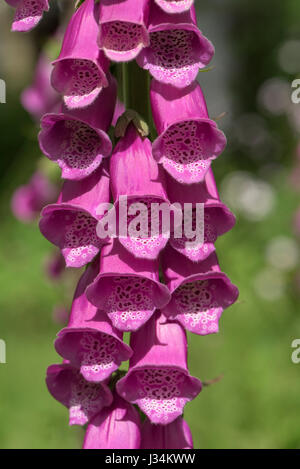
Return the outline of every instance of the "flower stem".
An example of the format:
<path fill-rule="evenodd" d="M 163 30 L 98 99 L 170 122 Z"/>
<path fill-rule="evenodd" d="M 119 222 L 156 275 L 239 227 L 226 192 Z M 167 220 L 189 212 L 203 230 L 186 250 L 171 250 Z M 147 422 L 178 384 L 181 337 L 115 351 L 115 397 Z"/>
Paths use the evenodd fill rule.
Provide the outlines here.
<path fill-rule="evenodd" d="M 126 109 L 131 109 L 135 111 L 146 120 L 149 125 L 151 136 L 154 136 L 154 128 L 151 111 L 149 94 L 150 82 L 150 76 L 148 72 L 140 68 L 135 61 L 122 64 L 122 77 L 123 99 Z"/>
<path fill-rule="evenodd" d="M 123 102 L 125 106 L 125 109 L 128 109 L 129 107 L 128 92 L 128 65 L 127 63 L 123 63 L 122 66 L 122 96 Z"/>

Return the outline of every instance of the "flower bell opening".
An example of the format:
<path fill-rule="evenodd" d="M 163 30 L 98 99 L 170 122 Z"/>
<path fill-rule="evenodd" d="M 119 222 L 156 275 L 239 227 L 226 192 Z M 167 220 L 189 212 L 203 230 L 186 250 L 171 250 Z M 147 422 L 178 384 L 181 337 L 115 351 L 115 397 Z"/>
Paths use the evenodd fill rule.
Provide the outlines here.
<path fill-rule="evenodd" d="M 65 103 L 68 108 L 73 109 L 71 108 L 85 107 L 91 104 L 99 94 L 103 87 L 107 85 L 107 81 L 105 76 L 97 64 L 85 59 L 67 59 L 55 65 L 55 72 L 52 73 L 52 80 L 53 86 L 63 94 Z"/>
<path fill-rule="evenodd" d="M 137 4 L 136 0 L 123 0 L 121 3 L 114 0 L 105 0 L 100 2 L 99 31 L 98 43 L 100 48 L 110 60 L 117 62 L 127 62 L 136 58 L 140 52 L 149 42 L 147 27 L 149 6 L 148 0 L 140 0 Z"/>
<path fill-rule="evenodd" d="M 194 0 L 155 0 L 155 1 L 159 7 L 160 6 L 165 12 L 173 14 L 174 13 L 181 13 L 190 9 L 194 2 Z"/>
<path fill-rule="evenodd" d="M 101 133 L 91 127 L 86 123 L 73 119 L 72 120 L 63 117 L 59 118 L 52 118 L 52 127 L 42 139 L 42 144 L 44 152 L 48 155 L 51 160 L 56 161 L 59 166 L 62 170 L 62 176 L 66 179 L 74 179 L 88 177 L 97 167 L 101 162 L 103 157 L 107 155 L 107 144 L 102 137 Z M 51 118 L 48 118 L 47 125 L 51 124 Z"/>
<path fill-rule="evenodd" d="M 118 59 L 121 61 L 127 61 L 129 57 L 134 58 L 136 57 L 144 45 L 144 30 L 142 26 L 133 23 L 116 21 L 102 25 L 101 32 L 102 39 L 101 41 L 102 47 L 108 58 L 114 60 Z"/>
<path fill-rule="evenodd" d="M 84 211 L 68 209 L 69 210 L 54 209 L 48 208 L 43 211 L 43 219 L 41 222 L 41 230 L 44 231 L 44 226 L 47 225 L 47 238 L 61 249 L 64 258 L 68 267 L 80 267 L 91 261 L 98 253 L 104 242 L 98 238 L 96 230 L 97 222 L 93 217 Z M 65 229 L 59 232 L 57 231 L 57 227 L 65 227 Z"/>
<path fill-rule="evenodd" d="M 103 332 L 86 328 L 81 329 L 71 328 L 60 333 L 55 345 L 57 351 L 66 358 L 71 360 L 79 366 L 80 372 L 86 381 L 95 382 L 100 382 L 110 377 L 112 373 L 118 369 L 122 361 L 126 361 L 129 355 L 122 343 L 117 338 Z"/>
<path fill-rule="evenodd" d="M 67 363 L 60 365 L 53 365 L 48 368 L 47 373 L 46 381 L 49 392 L 53 395 L 53 397 L 69 409 L 69 425 L 85 425 L 105 407 L 110 405 L 112 401 L 112 395 L 106 384 L 102 383 L 95 383 L 87 382 L 80 374 L 80 372 Z"/>
<path fill-rule="evenodd" d="M 229 279 L 220 269 L 216 255 L 214 252 L 206 259 L 199 263 L 195 263 L 178 253 L 175 257 L 173 248 L 169 247 L 164 253 L 163 264 L 164 275 L 167 283 L 172 294 L 172 299 L 165 309 L 164 314 L 172 320 L 177 320 L 185 328 L 191 332 L 200 335 L 206 335 L 219 332 L 219 320 L 224 310 L 234 303 L 238 297 L 238 289 L 231 283 Z"/>
<path fill-rule="evenodd" d="M 211 157 L 214 153 L 216 141 L 216 137 L 215 126 L 210 121 L 186 121 L 175 124 L 168 129 L 161 138 L 159 152 L 162 156 L 160 160 L 166 171 L 181 183 L 195 183 L 203 180 L 211 164 Z"/>
<path fill-rule="evenodd" d="M 16 10 L 15 15 L 12 26 L 12 31 L 25 32 L 29 31 L 35 27 L 41 20 L 44 12 L 48 11 L 49 7 L 48 0 L 20 0 L 16 6 Z"/>
<path fill-rule="evenodd" d="M 159 282 L 159 264 L 157 260 L 139 259 L 133 256 L 116 240 L 114 240 L 104 246 L 101 252 L 100 259 L 100 273 L 93 282 L 87 289 L 87 296 L 90 302 L 96 306 L 102 311 L 106 312 L 114 327 L 121 331 L 134 331 L 138 329 L 147 322 L 157 308 L 163 307 L 170 301 L 170 295 L 166 286 Z"/>
<path fill-rule="evenodd" d="M 132 372 L 126 382 L 126 392 L 119 387 L 120 391 L 125 398 L 138 405 L 141 411 L 145 413 L 152 423 L 166 425 L 171 423 L 178 417 L 182 415 L 186 403 L 195 398 L 199 391 L 197 387 L 193 385 L 191 378 L 185 373 L 179 370 L 172 368 L 162 368 L 158 367 L 148 368 Z"/>
<path fill-rule="evenodd" d="M 192 9 L 181 14 L 171 15 L 164 12 L 157 6 L 153 3 L 151 8 L 149 20 L 150 24 L 148 29 L 150 40 L 149 46 L 143 49 L 137 60 L 139 65 L 149 71 L 153 78 L 165 84 L 180 88 L 185 88 L 195 81 L 199 70 L 207 66 L 213 58 L 214 52 L 214 48 L 210 41 L 200 32 L 195 22 L 195 13 Z"/>

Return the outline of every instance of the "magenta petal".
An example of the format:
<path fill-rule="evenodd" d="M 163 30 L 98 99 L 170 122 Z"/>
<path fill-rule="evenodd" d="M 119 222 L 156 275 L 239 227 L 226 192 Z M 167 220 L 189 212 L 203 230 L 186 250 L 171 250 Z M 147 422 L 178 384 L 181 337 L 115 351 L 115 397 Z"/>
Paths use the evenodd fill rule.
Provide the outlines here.
<path fill-rule="evenodd" d="M 219 320 L 224 310 L 234 303 L 237 299 L 239 294 L 237 287 L 232 284 L 229 279 L 220 269 L 217 257 L 214 252 L 204 261 L 200 263 L 194 263 L 175 251 L 169 245 L 163 253 L 162 260 L 162 264 L 165 280 L 172 294 L 172 299 L 163 311 L 168 318 L 179 322 L 188 330 L 199 335 L 206 335 L 219 332 Z"/>
<path fill-rule="evenodd" d="M 98 222 L 101 217 L 97 213 L 98 206 L 103 203 L 108 204 L 110 200 L 109 177 L 106 167 L 102 167 L 98 169 L 89 177 L 80 182 L 68 181 L 65 182 L 57 204 L 48 205 L 44 208 L 41 215 L 40 225 L 40 229 L 42 233 L 48 240 L 61 249 L 64 258 L 68 267 L 81 267 L 91 261 L 98 253 L 104 241 L 97 236 L 97 226 Z"/>
<path fill-rule="evenodd" d="M 141 425 L 140 421 L 140 417 L 136 409 L 125 401 L 115 394 L 113 404 L 108 408 L 103 409 L 100 414 L 95 417 L 89 425 L 86 432 L 83 449 L 140 449 L 140 429 Z"/>
<path fill-rule="evenodd" d="M 159 282 L 159 264 L 157 260 L 138 259 L 129 254 L 119 242 L 116 238 L 103 247 L 100 258 L 100 273 L 93 283 L 87 289 L 87 296 L 90 301 L 100 309 L 106 312 L 112 322 L 114 327 L 122 331 L 134 331 L 141 327 L 153 314 L 156 308 L 160 308 L 166 305 L 170 299 L 170 295 L 167 287 Z"/>
<path fill-rule="evenodd" d="M 181 13 L 190 9 L 194 2 L 194 0 L 155 0 L 155 1 L 159 7 L 160 6 L 166 13 L 168 13 L 174 14 Z"/>
<path fill-rule="evenodd" d="M 45 270 L 47 275 L 50 279 L 54 281 L 60 279 L 65 269 L 65 263 L 64 259 L 59 250 L 56 250 L 51 253 L 49 257 L 46 258 L 45 266 Z"/>
<path fill-rule="evenodd" d="M 226 139 L 223 133 L 217 127 L 216 123 L 209 119 L 205 99 L 199 84 L 195 83 L 183 91 L 152 80 L 151 87 L 151 103 L 154 120 L 159 136 L 153 144 L 153 156 L 175 180 L 181 183 L 190 184 L 203 181 L 212 161 L 220 155 L 226 146 Z M 180 108 L 180 115 L 177 113 Z"/>
<path fill-rule="evenodd" d="M 57 194 L 57 189 L 43 174 L 37 171 L 36 171 L 27 185 L 21 186 L 14 192 L 11 203 L 12 212 L 13 212 L 16 218 L 25 223 L 34 221 L 44 206 L 54 201 Z"/>
<path fill-rule="evenodd" d="M 39 135 L 39 142 L 42 152 L 51 160 L 56 162 L 62 170 L 62 178 L 72 180 L 80 180 L 85 178 L 91 174 L 101 163 L 104 158 L 110 155 L 112 148 L 111 141 L 106 133 L 112 121 L 116 100 L 117 85 L 115 80 L 111 78 L 109 87 L 104 88 L 92 105 L 84 109 L 69 111 L 64 107 L 60 114 L 46 114 L 41 121 L 41 131 Z"/>
<path fill-rule="evenodd" d="M 187 423 L 182 417 L 178 417 L 175 421 L 168 425 L 158 425 L 152 424 L 150 420 L 146 419 L 142 427 L 142 432 L 141 449 L 193 449 L 193 441 L 191 431 Z"/>
<path fill-rule="evenodd" d="M 50 62 L 46 56 L 42 53 L 39 58 L 34 74 L 33 82 L 31 86 L 24 90 L 21 96 L 21 101 L 24 108 L 37 120 L 41 118 L 43 114 L 52 112 L 58 106 L 59 100 L 59 96 L 55 90 L 51 87 L 50 80 L 50 75 L 52 67 Z"/>
<path fill-rule="evenodd" d="M 195 22 L 194 13 L 192 9 L 183 13 L 175 15 L 170 15 L 162 11 L 158 6 L 153 3 L 151 10 L 148 29 L 150 37 L 150 45 L 141 51 L 137 59 L 138 64 L 143 68 L 149 71 L 152 76 L 160 82 L 180 88 L 184 88 L 188 86 L 195 80 L 200 69 L 208 65 L 214 54 L 214 48 L 211 43 L 199 30 Z"/>
<path fill-rule="evenodd" d="M 98 311 L 97 307 L 93 306 L 88 300 L 85 293 L 87 286 L 92 283 L 98 273 L 98 263 L 93 263 L 87 269 L 81 278 L 77 287 L 73 301 L 69 323 L 67 327 L 60 331 L 56 340 L 55 345 L 56 351 L 65 359 L 69 361 L 75 367 L 79 369 L 81 374 L 87 381 L 98 382 L 102 381 L 108 378 L 112 373 L 118 369 L 122 361 L 127 361 L 132 354 L 131 348 L 122 341 L 123 334 L 113 328 L 105 313 Z"/>
<path fill-rule="evenodd" d="M 51 315 L 54 322 L 58 324 L 65 324 L 67 321 L 69 316 L 69 312 L 68 311 L 64 305 L 59 305 L 59 304 L 55 306 L 52 311 L 52 315 Z"/>
<path fill-rule="evenodd" d="M 149 4 L 149 0 L 122 0 L 121 2 L 117 0 L 101 0 L 100 5 L 100 26 L 98 42 L 99 46 L 104 52 L 109 59 L 118 62 L 126 62 L 135 59 L 143 47 L 149 45 L 149 38 L 146 25 L 148 21 Z"/>
<path fill-rule="evenodd" d="M 42 18 L 44 11 L 49 11 L 49 5 L 48 0 L 20 0 L 16 6 L 16 10 L 15 15 L 12 26 L 12 31 L 25 32 L 29 31 L 35 27 L 39 23 Z"/>
<path fill-rule="evenodd" d="M 192 230 L 196 231 L 196 226 L 200 227 L 199 222 L 197 219 L 196 204 L 204 204 L 204 220 L 200 219 L 200 223 L 204 222 L 204 239 L 196 243 L 196 237 L 192 238 L 184 236 L 184 225 L 182 228 L 183 237 L 179 238 L 175 236 L 175 232 L 171 233 L 170 243 L 173 248 L 194 262 L 200 262 L 206 259 L 211 253 L 215 251 L 215 243 L 218 237 L 232 229 L 235 224 L 235 217 L 225 204 L 224 205 L 220 200 L 211 168 L 207 173 L 204 182 L 191 185 L 183 185 L 174 180 L 171 176 L 167 175 L 167 190 L 169 199 L 172 204 L 179 203 L 184 211 L 185 204 L 192 204 L 193 208 Z"/>
<path fill-rule="evenodd" d="M 6 3 L 11 6 L 15 8 L 16 8 L 18 4 L 20 1 L 21 0 L 5 0 Z"/>
<path fill-rule="evenodd" d="M 167 244 L 169 239 L 169 234 L 165 232 L 165 237 L 161 232 L 161 223 L 158 215 L 157 220 L 159 224 L 159 232 L 151 236 L 150 234 L 145 236 L 128 236 L 119 238 L 121 244 L 134 256 L 141 259 L 157 259 Z M 136 204 L 143 204 L 144 207 L 147 207 L 147 217 L 145 223 L 148 224 L 148 233 L 150 233 L 151 227 L 150 219 L 151 211 L 151 207 L 155 204 L 166 204 L 170 205 L 168 201 L 159 197 L 145 195 L 141 197 L 128 196 L 128 211 L 133 209 Z M 129 224 L 134 220 L 136 215 L 132 216 L 128 215 L 128 222 Z M 119 212 L 119 205 L 117 201 L 116 206 L 118 214 Z"/>
<path fill-rule="evenodd" d="M 54 61 L 54 66 L 51 78 L 53 87 L 60 93 L 64 95 L 64 101 L 68 109 L 74 109 L 88 106 L 93 103 L 98 96 L 102 88 L 108 86 L 106 74 L 109 68 L 109 62 L 99 50 L 97 43 L 98 29 L 98 4 L 96 7 L 94 0 L 85 0 L 78 10 L 75 12 L 70 21 L 65 34 L 61 51 L 58 59 Z"/>
<path fill-rule="evenodd" d="M 207 232 L 207 229 L 205 235 L 204 243 L 191 247 L 187 247 L 187 243 L 191 241 L 191 240 L 185 237 L 181 238 L 177 238 L 171 235 L 170 242 L 171 246 L 177 251 L 186 257 L 193 262 L 200 262 L 204 260 L 212 254 L 216 249 L 214 244 L 217 237 L 216 232 L 212 225 Z"/>
<path fill-rule="evenodd" d="M 130 367 L 127 375 L 117 383 L 117 391 L 123 398 L 132 403 L 137 404 L 153 423 L 168 425 L 182 415 L 185 404 L 193 399 L 198 395 L 202 388 L 201 382 L 189 374 L 187 367 L 187 344 L 185 332 L 179 324 L 166 322 L 166 318 L 158 312 L 137 332 L 131 334 L 131 344 L 134 353 L 130 361 Z"/>
<path fill-rule="evenodd" d="M 128 126 L 125 137 L 121 138 L 117 144 L 112 155 L 110 164 L 111 178 L 113 196 L 116 199 L 122 195 L 134 195 L 138 197 L 148 194 L 162 198 L 166 198 L 166 191 L 164 178 L 160 173 L 157 165 L 152 156 L 151 143 L 149 139 L 140 137 L 133 124 Z"/>
<path fill-rule="evenodd" d="M 29 186 L 19 186 L 15 191 L 12 198 L 11 203 L 11 208 L 13 213 L 16 218 L 24 223 L 26 223 L 34 221 L 38 214 L 34 206 L 34 200 L 32 191 Z"/>
<path fill-rule="evenodd" d="M 46 384 L 51 395 L 69 409 L 69 425 L 85 425 L 105 407 L 111 405 L 113 398 L 110 390 L 105 383 L 89 383 L 81 376 L 79 372 L 69 364 L 65 362 L 63 364 L 50 366 L 47 370 Z"/>
<path fill-rule="evenodd" d="M 155 204 L 165 204 L 170 207 L 166 192 L 164 175 L 154 159 L 152 155 L 152 146 L 150 141 L 146 138 L 141 138 L 133 125 L 130 125 L 127 130 L 126 135 L 119 141 L 114 150 L 110 163 L 110 169 L 112 190 L 112 194 L 115 201 L 116 212 L 120 221 L 120 227 L 123 232 L 125 226 L 127 227 L 125 235 L 119 231 L 119 239 L 121 244 L 136 257 L 148 259 L 156 259 L 159 255 L 160 251 L 166 246 L 169 238 L 169 233 L 163 233 L 162 228 L 161 215 L 156 213 L 157 228 L 154 233 L 151 233 L 151 221 L 154 227 L 154 221 L 155 215 L 151 216 L 151 207 Z M 130 226 L 137 218 L 138 215 L 140 227 L 138 233 L 130 234 Z M 120 197 L 127 196 L 125 219 L 123 219 Z M 141 213 L 140 209 L 136 210 L 134 204 L 143 204 L 146 213 Z M 142 216 L 143 222 L 140 221 Z"/>

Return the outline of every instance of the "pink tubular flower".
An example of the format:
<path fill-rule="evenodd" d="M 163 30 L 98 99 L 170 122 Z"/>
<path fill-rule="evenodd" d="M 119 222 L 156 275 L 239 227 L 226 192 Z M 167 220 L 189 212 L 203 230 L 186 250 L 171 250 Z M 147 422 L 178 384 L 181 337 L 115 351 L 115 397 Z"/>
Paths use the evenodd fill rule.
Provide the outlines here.
<path fill-rule="evenodd" d="M 129 254 L 116 238 L 102 248 L 100 259 L 100 273 L 95 280 L 87 289 L 87 296 L 90 302 L 107 313 L 114 327 L 122 331 L 134 331 L 141 327 L 152 315 L 156 308 L 161 308 L 167 304 L 171 298 L 167 287 L 159 282 L 159 263 L 155 260 L 138 259 Z"/>
<path fill-rule="evenodd" d="M 140 417 L 137 410 L 130 404 L 122 399 L 115 392 L 113 404 L 108 408 L 103 409 L 91 422 L 87 429 L 84 442 L 83 449 L 140 449 L 140 429 L 141 425 L 140 421 Z"/>
<path fill-rule="evenodd" d="M 119 234 L 119 240 L 124 247 L 135 256 L 139 258 L 156 259 L 168 241 L 168 233 L 162 233 L 160 212 L 151 213 L 151 208 L 155 204 L 165 204 L 170 205 L 167 198 L 164 175 L 153 158 L 151 142 L 146 138 L 141 137 L 132 123 L 127 128 L 126 135 L 117 143 L 110 161 L 110 167 L 112 194 L 115 201 L 116 211 L 120 219 Z M 121 206 L 120 197 L 126 196 L 125 214 Z M 120 230 L 124 230 L 126 226 L 128 232 L 120 236 Z M 156 215 L 157 226 L 154 226 L 154 219 Z M 151 234 L 151 223 L 155 231 Z M 134 228 L 134 232 L 130 232 L 130 227 Z"/>
<path fill-rule="evenodd" d="M 187 342 L 185 332 L 179 324 L 166 322 L 166 318 L 158 311 L 139 331 L 132 334 L 130 343 L 134 353 L 130 361 L 128 374 L 117 383 L 117 391 L 123 398 L 139 407 L 153 423 L 166 425 L 171 423 L 182 414 L 185 404 L 193 399 L 200 393 L 202 386 L 200 381 L 190 375 L 187 366 Z"/>
<path fill-rule="evenodd" d="M 98 42 L 99 46 L 104 52 L 109 59 L 118 62 L 126 62 L 135 59 L 144 46 L 149 45 L 149 38 L 147 30 L 147 26 L 149 9 L 149 0 L 121 0 L 102 0 L 100 3 L 100 26 Z"/>
<path fill-rule="evenodd" d="M 68 360 L 74 367 L 79 369 L 86 381 L 99 382 L 108 378 L 114 371 L 118 369 L 122 361 L 127 361 L 132 354 L 131 348 L 122 341 L 123 334 L 112 327 L 105 313 L 100 311 L 88 301 L 85 292 L 86 288 L 95 278 L 98 273 L 99 267 L 99 263 L 94 261 L 87 269 L 81 278 L 77 287 L 73 301 L 69 323 L 67 327 L 60 331 L 56 340 L 55 345 L 56 350 L 63 358 Z"/>
<path fill-rule="evenodd" d="M 109 62 L 104 55 L 99 49 L 97 44 L 98 28 L 98 23 L 97 19 L 98 15 L 99 5 L 95 5 L 94 0 L 85 0 L 84 2 L 74 14 L 70 21 L 65 34 L 60 54 L 57 60 L 53 61 L 54 67 L 51 78 L 53 87 L 60 93 L 64 95 L 64 101 L 68 109 L 80 108 L 88 106 L 93 103 L 99 94 L 102 88 L 108 86 L 106 74 L 108 72 Z"/>
<path fill-rule="evenodd" d="M 109 176 L 106 163 L 96 170 L 92 175 L 80 182 L 70 181 L 65 181 L 62 191 L 56 204 L 49 205 L 44 208 L 41 215 L 40 229 L 45 238 L 61 249 L 63 255 L 65 259 L 67 267 L 82 267 L 91 261 L 98 253 L 104 241 L 98 238 L 96 230 L 98 221 L 100 217 L 97 213 L 99 204 L 106 203 L 108 204 L 110 199 Z"/>
<path fill-rule="evenodd" d="M 150 24 L 148 29 L 150 37 L 150 45 L 141 51 L 137 59 L 138 64 L 143 68 L 149 71 L 154 78 L 159 81 L 176 87 L 183 88 L 189 85 L 195 80 L 200 69 L 208 65 L 214 54 L 214 48 L 210 41 L 199 31 L 196 22 L 196 17 L 194 7 L 189 11 L 176 15 L 170 15 L 162 11 L 158 6 L 153 3 L 152 6 L 149 20 Z"/>
<path fill-rule="evenodd" d="M 196 82 L 185 90 L 179 90 L 152 80 L 151 87 L 151 102 L 153 117 L 159 136 L 153 144 L 153 156 L 175 180 L 181 183 L 190 184 L 203 181 L 212 161 L 220 155 L 226 146 L 226 137 L 218 128 L 215 122 L 209 118 L 205 100 L 200 85 Z"/>
<path fill-rule="evenodd" d="M 54 250 L 49 257 L 47 257 L 45 264 L 45 270 L 48 277 L 52 280 L 56 280 L 60 278 L 65 269 L 65 263 L 64 258 L 59 250 Z"/>
<path fill-rule="evenodd" d="M 23 32 L 29 31 L 35 27 L 39 23 L 42 18 L 44 11 L 49 11 L 49 4 L 48 0 L 4 0 L 12 7 L 16 8 L 15 15 L 12 25 L 12 31 Z"/>
<path fill-rule="evenodd" d="M 57 162 L 62 171 L 62 179 L 79 180 L 86 178 L 101 164 L 103 158 L 110 156 L 112 145 L 107 133 L 113 117 L 116 101 L 117 86 L 115 79 L 109 77 L 110 83 L 108 87 L 103 89 L 95 101 L 87 108 L 70 111 L 63 107 L 62 112 L 57 114 L 46 114 L 41 121 L 41 131 L 39 135 L 39 141 L 42 152 L 51 160 Z"/>
<path fill-rule="evenodd" d="M 69 409 L 69 425 L 85 425 L 105 407 L 111 405 L 113 398 L 112 394 L 106 383 L 92 383 L 88 382 L 82 377 L 78 371 L 67 362 L 63 362 L 62 364 L 52 365 L 47 369 L 46 384 L 51 395 Z"/>
<path fill-rule="evenodd" d="M 192 208 L 191 212 L 192 220 L 192 230 L 195 232 L 200 229 L 199 222 L 197 226 L 197 220 L 196 203 L 200 203 L 204 204 L 204 220 L 200 220 L 204 223 L 204 240 L 197 243 L 196 233 L 194 239 L 184 235 L 182 238 L 176 238 L 172 232 L 170 242 L 173 248 L 194 262 L 200 262 L 207 258 L 211 253 L 215 251 L 215 243 L 218 237 L 232 229 L 236 221 L 235 217 L 225 204 L 221 203 L 212 170 L 210 169 L 207 173 L 204 182 L 187 186 L 179 183 L 167 174 L 167 191 L 171 204 L 180 202 L 183 211 L 185 204 L 189 204 Z"/>
<path fill-rule="evenodd" d="M 193 441 L 191 432 L 189 427 L 185 420 L 181 417 L 178 417 L 175 421 L 168 425 L 158 425 L 152 424 L 150 420 L 146 419 L 142 427 L 141 449 L 193 449 Z"/>
<path fill-rule="evenodd" d="M 117 98 L 116 107 L 115 105 L 114 115 L 112 121 L 112 126 L 115 127 L 119 118 L 125 111 L 125 104 Z"/>
<path fill-rule="evenodd" d="M 50 75 L 52 67 L 50 62 L 44 54 L 41 54 L 37 64 L 32 85 L 22 92 L 21 99 L 22 104 L 26 111 L 32 115 L 35 120 L 39 121 L 43 114 L 53 112 L 58 108 L 59 104 L 60 98 L 56 91 L 51 87 L 50 80 Z"/>
<path fill-rule="evenodd" d="M 52 311 L 52 318 L 54 322 L 55 323 L 60 324 L 64 324 L 68 321 L 69 313 L 65 306 L 63 305 L 59 305 L 59 304 L 55 306 Z"/>
<path fill-rule="evenodd" d="M 190 9 L 194 2 L 194 0 L 155 0 L 155 1 L 165 12 L 173 14 L 174 13 L 181 13 L 185 11 Z"/>
<path fill-rule="evenodd" d="M 237 288 L 231 283 L 229 279 L 220 269 L 216 254 L 212 253 L 206 260 L 198 264 L 192 262 L 168 246 L 163 253 L 162 260 L 162 264 L 165 280 L 172 294 L 171 300 L 163 312 L 169 319 L 176 320 L 181 323 L 183 327 L 192 332 L 199 335 L 206 335 L 218 332 L 219 328 L 218 322 L 224 310 L 236 301 L 239 293 Z"/>
<path fill-rule="evenodd" d="M 13 213 L 16 218 L 25 223 L 34 221 L 44 206 L 54 201 L 57 194 L 57 189 L 40 171 L 36 171 L 27 185 L 20 186 L 14 193 L 11 202 L 11 208 Z"/>

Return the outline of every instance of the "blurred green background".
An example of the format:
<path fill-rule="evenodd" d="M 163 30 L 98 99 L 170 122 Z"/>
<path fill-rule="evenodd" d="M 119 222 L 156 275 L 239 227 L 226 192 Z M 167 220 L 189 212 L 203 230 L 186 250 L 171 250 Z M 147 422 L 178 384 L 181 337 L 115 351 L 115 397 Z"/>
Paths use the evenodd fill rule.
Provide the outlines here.
<path fill-rule="evenodd" d="M 189 362 L 192 374 L 207 382 L 221 376 L 220 381 L 205 388 L 197 399 L 186 407 L 185 417 L 192 429 L 196 448 L 300 448 L 300 366 L 292 363 L 292 341 L 300 337 L 300 317 L 299 244 L 293 228 L 293 219 L 300 202 L 300 179 L 291 184 L 291 176 L 297 166 L 295 154 L 300 132 L 300 105 L 290 103 L 291 83 L 300 73 L 300 5 L 298 0 L 273 1 L 271 10 L 269 0 L 196 0 L 200 28 L 216 45 L 216 56 L 213 62 L 214 69 L 207 73 L 200 73 L 199 80 L 204 89 L 212 117 L 228 110 L 227 115 L 219 123 L 228 136 L 228 148 L 214 165 L 222 196 L 237 215 L 238 223 L 234 230 L 217 241 L 217 250 L 222 268 L 240 289 L 240 300 L 223 314 L 219 335 L 205 337 L 189 336 Z M 56 25 L 56 16 L 48 17 L 34 34 L 21 35 L 10 33 L 9 28 L 12 11 L 2 2 L 0 9 L 0 77 L 7 82 L 7 104 L 0 104 L 1 153 L 0 164 L 0 339 L 5 340 L 7 348 L 7 364 L 0 364 L 0 448 L 80 448 L 84 430 L 67 426 L 67 411 L 48 394 L 44 381 L 46 366 L 60 361 L 53 348 L 54 338 L 61 326 L 53 321 L 53 310 L 58 305 L 69 306 L 76 278 L 69 278 L 61 284 L 51 283 L 45 276 L 44 260 L 52 251 L 50 244 L 40 235 L 37 224 L 25 225 L 14 219 L 10 211 L 10 201 L 13 191 L 21 184 L 27 183 L 40 155 L 36 139 L 37 129 L 19 103 L 19 94 L 30 82 L 38 49 L 44 38 Z"/>

